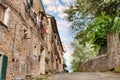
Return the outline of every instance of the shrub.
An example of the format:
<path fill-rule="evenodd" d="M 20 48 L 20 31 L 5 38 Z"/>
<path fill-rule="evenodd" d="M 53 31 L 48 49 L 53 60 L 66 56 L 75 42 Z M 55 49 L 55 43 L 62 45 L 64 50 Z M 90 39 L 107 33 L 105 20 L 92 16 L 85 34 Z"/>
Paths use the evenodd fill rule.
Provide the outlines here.
<path fill-rule="evenodd" d="M 116 67 L 115 66 L 115 71 L 113 72 L 120 73 L 120 65 Z"/>

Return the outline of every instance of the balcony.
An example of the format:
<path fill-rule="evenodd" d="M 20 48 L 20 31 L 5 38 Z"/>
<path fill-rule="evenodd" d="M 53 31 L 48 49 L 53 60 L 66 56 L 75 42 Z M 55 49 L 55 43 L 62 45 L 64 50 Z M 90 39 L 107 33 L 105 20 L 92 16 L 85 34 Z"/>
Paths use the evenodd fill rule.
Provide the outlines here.
<path fill-rule="evenodd" d="M 47 49 L 47 45 L 45 41 L 45 36 L 43 32 L 43 28 L 42 30 L 39 25 L 37 23 L 36 19 L 34 17 L 34 13 L 31 9 L 28 13 L 29 17 L 30 17 L 34 24 L 34 28 L 36 28 L 36 30 L 38 34 L 39 35 L 37 35 L 43 46 L 44 45 Z"/>

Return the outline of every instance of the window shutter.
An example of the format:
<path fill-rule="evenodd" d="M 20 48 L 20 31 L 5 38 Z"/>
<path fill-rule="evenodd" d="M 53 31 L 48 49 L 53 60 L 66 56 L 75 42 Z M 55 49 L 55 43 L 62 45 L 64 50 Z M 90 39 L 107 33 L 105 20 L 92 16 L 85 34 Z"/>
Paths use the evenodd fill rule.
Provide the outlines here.
<path fill-rule="evenodd" d="M 8 57 L 4 55 L 2 55 L 2 62 L 1 69 L 1 73 L 0 80 L 6 80 L 6 75 L 7 69 Z"/>

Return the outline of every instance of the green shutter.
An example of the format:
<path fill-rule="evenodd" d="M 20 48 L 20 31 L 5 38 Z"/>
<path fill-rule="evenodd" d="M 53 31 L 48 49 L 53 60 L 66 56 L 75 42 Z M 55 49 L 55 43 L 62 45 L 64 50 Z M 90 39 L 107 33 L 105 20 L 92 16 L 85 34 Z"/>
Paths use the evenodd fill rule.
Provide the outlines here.
<path fill-rule="evenodd" d="M 1 71 L 1 75 L 0 80 L 6 80 L 6 75 L 7 69 L 8 57 L 4 55 L 3 54 L 2 59 Z"/>

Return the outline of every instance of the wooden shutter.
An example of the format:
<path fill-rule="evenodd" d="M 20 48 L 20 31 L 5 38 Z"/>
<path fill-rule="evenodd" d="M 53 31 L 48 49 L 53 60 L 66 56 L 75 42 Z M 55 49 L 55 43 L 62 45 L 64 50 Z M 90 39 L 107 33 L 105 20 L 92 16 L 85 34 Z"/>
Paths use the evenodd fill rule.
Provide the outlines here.
<path fill-rule="evenodd" d="M 6 80 L 6 75 L 7 69 L 8 57 L 4 55 L 3 54 L 2 59 L 1 72 L 0 80 Z"/>
<path fill-rule="evenodd" d="M 2 5 L 1 3 L 0 6 L 0 21 L 4 23 L 4 19 L 5 9 Z"/>

